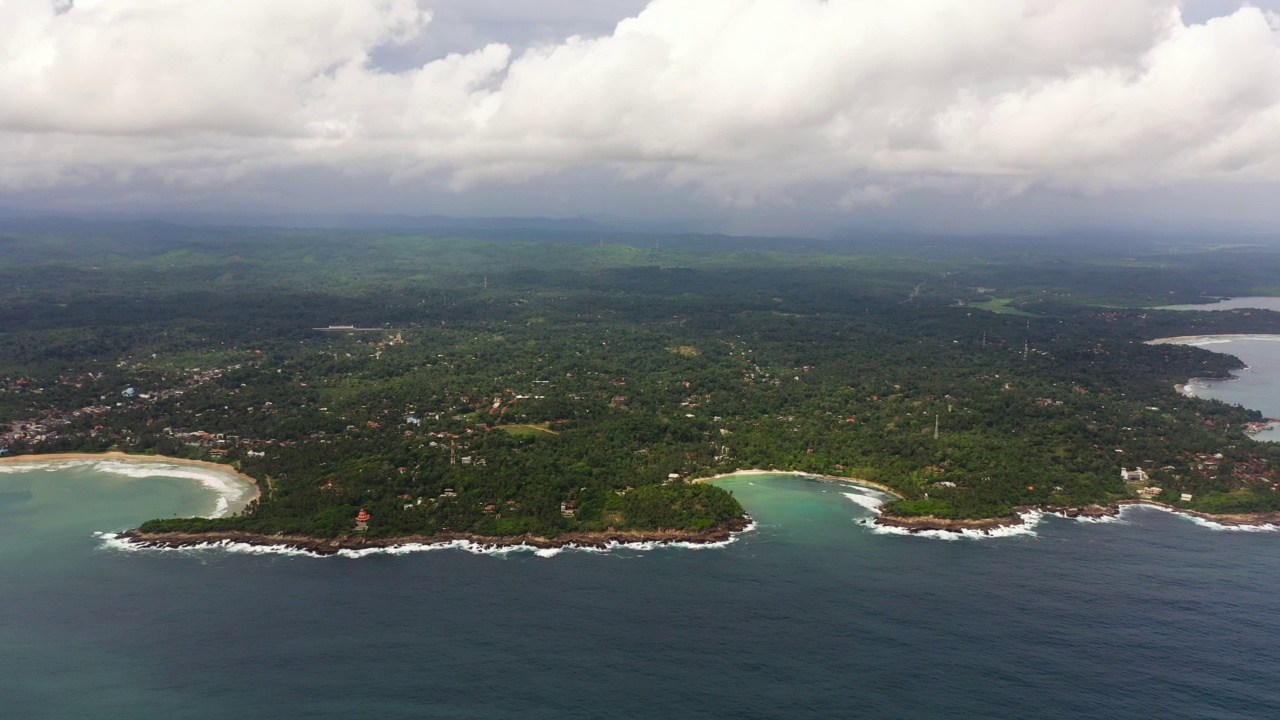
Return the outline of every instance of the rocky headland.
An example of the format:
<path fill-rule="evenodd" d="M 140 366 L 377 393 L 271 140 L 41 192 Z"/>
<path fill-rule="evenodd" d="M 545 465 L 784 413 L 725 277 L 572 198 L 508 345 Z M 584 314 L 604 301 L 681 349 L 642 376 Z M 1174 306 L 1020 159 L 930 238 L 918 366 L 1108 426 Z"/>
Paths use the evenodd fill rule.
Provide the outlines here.
<path fill-rule="evenodd" d="M 429 536 L 371 537 L 357 533 L 331 538 L 319 538 L 302 535 L 278 534 L 271 535 L 233 531 L 198 533 L 145 533 L 135 529 L 124 532 L 118 537 L 138 546 L 174 549 L 233 543 L 264 547 L 286 548 L 321 555 L 333 555 L 345 550 L 353 551 L 392 548 L 413 545 L 448 545 L 460 542 L 468 542 L 486 548 L 529 547 L 539 549 L 550 549 L 570 547 L 605 549 L 615 545 L 688 543 L 695 544 L 714 544 L 729 541 L 735 533 L 745 531 L 750 525 L 750 518 L 742 517 L 729 520 L 705 530 L 613 530 L 594 532 L 569 532 L 550 538 L 533 535 L 487 536 L 463 533 L 443 533 Z"/>

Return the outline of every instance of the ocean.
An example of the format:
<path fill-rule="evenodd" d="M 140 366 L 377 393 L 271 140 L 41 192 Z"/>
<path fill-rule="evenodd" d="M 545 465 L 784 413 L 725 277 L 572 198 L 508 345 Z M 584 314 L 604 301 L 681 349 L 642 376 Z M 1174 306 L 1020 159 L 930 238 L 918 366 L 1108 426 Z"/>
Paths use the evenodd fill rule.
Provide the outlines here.
<path fill-rule="evenodd" d="M 1248 367 L 1234 373 L 1235 378 L 1231 380 L 1194 380 L 1188 384 L 1187 390 L 1196 396 L 1241 405 L 1258 410 L 1269 418 L 1280 418 L 1280 335 L 1210 335 L 1208 336 L 1179 338 L 1159 341 L 1174 341 L 1234 355 L 1242 360 Z M 1241 297 L 1205 305 L 1181 305 L 1162 308 L 1176 310 L 1233 310 L 1264 309 L 1280 311 L 1280 297 Z M 1255 436 L 1258 440 L 1274 442 L 1280 441 L 1280 428 L 1270 428 Z"/>
<path fill-rule="evenodd" d="M 755 516 L 757 527 L 726 546 L 708 549 L 664 548 L 493 554 L 456 549 L 352 558 L 240 553 L 219 549 L 173 551 L 120 549 L 100 533 L 126 528 L 148 517 L 211 512 L 217 491 L 182 477 L 132 477 L 81 464 L 0 473 L 0 716 L 18 718 L 618 718 L 1273 718 L 1280 702 L 1280 533 L 1226 531 L 1146 507 L 1128 510 L 1119 521 L 1089 523 L 1046 516 L 1029 532 L 993 538 L 943 540 L 878 533 L 866 525 L 881 495 L 872 490 L 790 476 L 740 476 L 723 481 Z"/>
<path fill-rule="evenodd" d="M 1207 304 L 1187 305 L 1172 305 L 1159 308 L 1169 310 L 1224 310 L 1247 309 L 1263 309 L 1280 311 L 1280 297 L 1252 296 L 1226 299 Z"/>

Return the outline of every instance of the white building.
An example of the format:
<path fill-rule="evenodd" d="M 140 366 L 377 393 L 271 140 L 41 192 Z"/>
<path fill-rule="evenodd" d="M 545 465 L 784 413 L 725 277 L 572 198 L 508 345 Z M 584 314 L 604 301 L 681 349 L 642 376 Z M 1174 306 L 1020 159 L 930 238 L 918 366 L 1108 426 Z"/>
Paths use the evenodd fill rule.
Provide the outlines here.
<path fill-rule="evenodd" d="M 1148 476 L 1142 468 L 1138 467 L 1133 470 L 1128 470 L 1125 468 L 1121 468 L 1120 475 L 1123 481 L 1128 482 L 1148 482 Z"/>

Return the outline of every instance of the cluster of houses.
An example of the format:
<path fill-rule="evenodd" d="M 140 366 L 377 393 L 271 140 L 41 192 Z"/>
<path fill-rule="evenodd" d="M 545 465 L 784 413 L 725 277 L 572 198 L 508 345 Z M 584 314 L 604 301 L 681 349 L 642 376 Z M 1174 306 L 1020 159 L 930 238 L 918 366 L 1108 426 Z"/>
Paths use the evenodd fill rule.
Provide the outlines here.
<path fill-rule="evenodd" d="M 1230 470 L 1231 486 L 1236 489 L 1242 489 L 1248 485 L 1267 485 L 1275 492 L 1280 487 L 1277 483 L 1277 471 L 1269 465 L 1269 461 L 1251 453 L 1247 459 L 1234 462 Z M 1184 458 L 1188 463 L 1190 471 L 1205 480 L 1222 478 L 1221 470 L 1224 459 L 1223 453 L 1187 453 Z M 1136 491 L 1138 496 L 1147 499 L 1155 498 L 1165 492 L 1159 487 L 1146 485 L 1149 480 L 1147 473 L 1141 468 L 1130 470 L 1121 468 L 1121 478 L 1125 481 L 1145 484 Z M 1191 502 L 1194 496 L 1189 493 L 1181 493 L 1179 499 L 1183 502 Z M 1174 471 L 1176 467 L 1166 466 L 1163 470 Z"/>
<path fill-rule="evenodd" d="M 1137 495 L 1143 499 L 1152 500 L 1159 496 L 1164 492 L 1163 488 L 1151 486 L 1141 488 L 1137 491 Z M 1190 493 L 1181 493 L 1179 499 L 1182 502 L 1191 502 L 1194 496 Z"/>
<path fill-rule="evenodd" d="M 240 440 L 239 436 L 220 433 L 211 433 L 199 430 L 187 432 L 176 431 L 170 427 L 165 427 L 163 433 L 192 447 L 216 448 L 235 444 Z"/>
<path fill-rule="evenodd" d="M 1136 489 L 1137 496 L 1143 499 L 1151 500 L 1161 495 L 1164 491 L 1162 487 L 1145 485 L 1149 481 L 1149 476 L 1140 466 L 1132 470 L 1121 468 L 1121 479 L 1128 483 L 1143 483 L 1144 486 Z M 1193 495 L 1189 493 L 1182 493 L 1179 499 L 1183 502 L 1189 502 L 1193 499 Z M 1166 467 L 1165 470 L 1172 470 L 1172 467 Z"/>
<path fill-rule="evenodd" d="M 1277 472 L 1267 460 L 1251 453 L 1247 459 L 1235 462 L 1230 474 L 1238 480 L 1238 485 L 1249 484 L 1266 484 L 1276 488 Z M 1191 470 L 1206 479 L 1219 476 L 1221 465 L 1224 459 L 1222 454 L 1196 453 L 1186 456 Z"/>
<path fill-rule="evenodd" d="M 19 445 L 34 447 L 66 435 L 65 427 L 86 419 L 104 416 L 112 412 L 136 410 L 147 407 L 159 401 L 181 397 L 191 388 L 207 383 L 224 375 L 227 371 L 242 368 L 242 363 L 227 367 L 204 370 L 195 367 L 187 372 L 193 373 L 179 381 L 180 386 L 143 393 L 131 385 L 117 393 L 113 392 L 97 397 L 98 403 L 72 410 L 48 409 L 42 411 L 35 417 L 11 423 L 5 431 L 0 433 L 0 447 Z M 45 388 L 36 386 L 33 380 L 26 378 L 4 381 L 0 391 L 28 391 L 42 394 Z M 104 373 L 91 373 L 81 376 L 66 376 L 59 378 L 58 384 L 80 389 L 86 382 L 102 380 Z M 102 424 L 96 422 L 84 433 L 89 437 L 98 437 L 109 430 Z M 112 439 L 122 440 L 129 434 L 127 429 L 109 434 Z"/>
<path fill-rule="evenodd" d="M 531 399 L 538 400 L 545 399 L 545 396 L 539 395 L 533 395 L 519 394 L 510 388 L 505 388 L 504 391 L 508 397 L 501 395 L 495 396 L 491 405 L 488 410 L 488 414 L 501 414 L 505 413 L 522 400 L 527 400 Z"/>

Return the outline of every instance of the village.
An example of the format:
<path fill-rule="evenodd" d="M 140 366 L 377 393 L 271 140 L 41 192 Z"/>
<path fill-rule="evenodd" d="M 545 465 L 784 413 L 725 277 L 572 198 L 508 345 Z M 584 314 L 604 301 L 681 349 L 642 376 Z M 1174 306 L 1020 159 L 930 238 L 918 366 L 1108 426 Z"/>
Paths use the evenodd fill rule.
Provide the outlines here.
<path fill-rule="evenodd" d="M 111 440 L 128 443 L 134 432 L 127 428 L 113 428 L 108 426 L 108 416 L 134 412 L 143 412 L 161 402 L 180 399 L 192 390 L 215 381 L 226 373 L 244 368 L 246 364 L 235 364 L 227 367 L 204 370 L 196 368 L 167 388 L 141 392 L 131 385 L 116 393 L 107 393 L 96 397 L 99 403 L 70 410 L 46 407 L 27 419 L 11 421 L 0 435 L 0 455 L 9 454 L 15 450 L 38 451 L 44 446 L 78 437 L 91 438 L 107 437 Z M 0 394 L 41 396 L 46 399 L 59 389 L 82 390 L 89 383 L 101 383 L 105 373 L 60 376 L 57 381 L 46 386 L 28 378 L 4 379 L 0 384 Z M 226 442 L 225 437 L 218 439 L 206 433 L 204 447 L 215 447 Z"/>
<path fill-rule="evenodd" d="M 265 459 L 272 448 L 293 448 L 304 442 L 325 445 L 347 438 L 386 433 L 438 454 L 449 466 L 485 468 L 489 460 L 473 451 L 473 439 L 498 430 L 517 435 L 557 435 L 552 423 L 528 424 L 515 419 L 503 422 L 522 402 L 545 400 L 550 381 L 534 380 L 527 392 L 508 388 L 486 400 L 463 394 L 450 399 L 445 406 L 475 408 L 470 412 L 424 411 L 411 404 L 399 409 L 349 406 L 343 416 L 358 413 L 362 419 L 331 430 L 319 429 L 331 422 L 287 436 L 251 436 L 251 423 L 228 423 L 228 417 L 280 416 L 286 411 L 283 397 L 212 411 L 218 402 L 232 401 L 246 385 L 234 381 L 221 388 L 218 384 L 236 373 L 239 381 L 259 370 L 255 360 L 207 369 L 191 368 L 162 387 L 139 391 L 137 382 L 103 372 L 61 376 L 48 384 L 29 377 L 0 379 L 0 394 L 32 399 L 31 405 L 46 405 L 65 390 L 83 395 L 86 389 L 113 383 L 124 389 L 95 395 L 96 403 L 69 410 L 44 407 L 28 418 L 7 423 L 0 434 L 0 455 L 113 449 L 131 452 L 161 452 L 175 456 L 232 463 Z M 142 366 L 121 361 L 116 368 L 129 374 L 157 375 L 139 371 Z M 386 341 L 370 342 L 373 347 L 404 344 L 398 333 Z M 341 494 L 342 484 L 329 480 L 319 489 Z M 576 513 L 571 499 L 562 504 L 561 513 L 569 519 Z M 457 497 L 455 489 L 446 487 L 440 498 Z M 316 407 L 315 412 L 325 416 L 333 415 L 329 407 Z M 310 383 L 298 382 L 296 387 L 310 389 Z M 484 512 L 495 513 L 498 507 L 491 505 Z M 206 397 L 193 396 L 204 389 Z M 210 423 L 218 429 L 201 429 Z"/>

